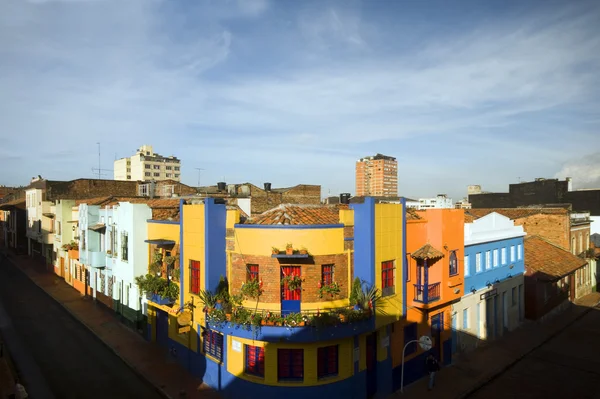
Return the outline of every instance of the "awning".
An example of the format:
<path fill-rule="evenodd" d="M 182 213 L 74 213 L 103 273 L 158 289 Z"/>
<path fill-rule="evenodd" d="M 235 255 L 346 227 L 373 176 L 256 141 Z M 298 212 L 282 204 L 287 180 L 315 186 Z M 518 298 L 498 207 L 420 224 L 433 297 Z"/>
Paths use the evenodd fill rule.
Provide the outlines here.
<path fill-rule="evenodd" d="M 177 243 L 173 240 L 161 239 L 149 239 L 144 241 L 147 243 L 152 244 L 160 246 L 171 246 L 176 244 Z"/>
<path fill-rule="evenodd" d="M 107 226 L 103 223 L 98 223 L 94 225 L 88 227 L 89 230 L 96 231 L 100 231 L 105 229 L 106 227 Z"/>
<path fill-rule="evenodd" d="M 43 216 L 50 218 L 54 218 L 56 216 L 52 213 L 42 213 Z"/>
<path fill-rule="evenodd" d="M 77 223 L 80 221 L 76 220 L 71 220 L 67 221 L 67 223 Z"/>

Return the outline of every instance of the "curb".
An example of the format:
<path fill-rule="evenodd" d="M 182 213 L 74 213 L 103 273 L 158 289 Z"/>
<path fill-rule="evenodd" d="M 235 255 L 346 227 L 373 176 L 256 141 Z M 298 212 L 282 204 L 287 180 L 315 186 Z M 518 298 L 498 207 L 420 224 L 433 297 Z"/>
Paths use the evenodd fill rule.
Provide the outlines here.
<path fill-rule="evenodd" d="M 155 385 L 149 378 L 123 357 L 110 345 L 97 335 L 89 325 L 79 318 L 61 302 L 55 298 L 39 284 L 34 280 L 20 267 L 14 264 L 13 260 L 9 258 L 6 254 L 2 254 L 6 261 L 10 262 L 13 267 L 14 267 L 37 286 L 41 290 L 55 302 L 61 306 L 73 319 L 85 327 L 95 338 L 112 352 L 136 374 L 153 388 L 159 394 L 166 399 L 174 399 L 169 395 L 163 389 Z"/>
<path fill-rule="evenodd" d="M 465 392 L 458 395 L 456 399 L 465 399 L 467 398 L 481 389 L 494 381 L 534 351 L 538 349 L 560 334 L 567 328 L 574 324 L 582 318 L 592 310 L 592 306 L 583 311 L 572 320 L 560 328 L 556 331 L 552 333 L 538 344 L 534 346 L 519 356 L 496 372 L 495 372 L 489 377 L 477 383 L 471 388 Z"/>

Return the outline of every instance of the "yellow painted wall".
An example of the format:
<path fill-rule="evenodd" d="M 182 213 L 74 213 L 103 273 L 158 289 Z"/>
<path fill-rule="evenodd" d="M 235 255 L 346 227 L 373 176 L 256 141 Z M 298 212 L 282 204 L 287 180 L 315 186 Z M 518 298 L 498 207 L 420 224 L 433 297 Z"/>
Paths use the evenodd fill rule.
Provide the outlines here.
<path fill-rule="evenodd" d="M 276 247 L 285 252 L 286 243 L 291 243 L 295 249 L 306 247 L 311 255 L 327 255 L 344 253 L 344 246 L 343 227 L 338 228 L 318 229 L 288 229 L 284 228 L 280 229 L 268 228 L 238 228 L 235 232 L 235 252 L 250 255 L 261 255 L 266 256 L 272 254 L 272 247 Z"/>
<path fill-rule="evenodd" d="M 227 209 L 226 214 L 226 228 L 234 228 L 234 225 L 240 221 L 240 214 L 239 210 L 235 209 Z"/>
<path fill-rule="evenodd" d="M 195 307 L 193 317 L 194 323 L 204 323 L 203 305 L 198 296 L 194 295 L 189 292 L 191 272 L 189 268 L 190 260 L 195 260 L 200 261 L 200 288 L 205 290 L 205 219 L 204 204 L 192 204 L 188 205 L 183 205 L 183 240 L 183 258 L 180 263 L 184 276 L 184 280 L 182 287 L 184 294 L 184 303 L 191 301 L 193 297 Z"/>
<path fill-rule="evenodd" d="M 383 297 L 376 308 L 376 328 L 391 323 L 400 319 L 402 315 L 402 299 L 404 286 L 403 281 L 403 270 L 402 237 L 403 215 L 403 208 L 401 204 L 375 204 L 375 286 L 381 291 L 382 287 L 381 274 L 381 263 L 385 261 L 395 260 L 395 294 Z"/>
<path fill-rule="evenodd" d="M 341 340 L 331 341 L 309 344 L 270 343 L 228 336 L 227 341 L 228 348 L 227 371 L 242 379 L 271 386 L 312 386 L 328 384 L 348 378 L 353 375 L 353 338 Z M 277 382 L 277 352 L 278 348 L 293 349 L 297 348 L 304 349 L 304 380 L 300 382 Z M 330 377 L 320 380 L 317 377 L 317 351 L 319 347 L 334 345 L 339 345 L 338 350 L 338 376 L 334 377 Z M 265 374 L 264 378 L 248 375 L 244 373 L 245 358 L 245 350 L 244 345 L 251 345 L 265 348 Z M 237 352 L 233 350 L 232 345 L 234 339 L 242 344 L 241 352 Z"/>
<path fill-rule="evenodd" d="M 180 226 L 177 224 L 169 224 L 157 223 L 147 222 L 148 239 L 164 239 L 173 240 L 179 243 L 180 233 Z"/>
<path fill-rule="evenodd" d="M 354 211 L 351 209 L 341 209 L 340 212 L 340 222 L 347 226 L 354 226 Z"/>

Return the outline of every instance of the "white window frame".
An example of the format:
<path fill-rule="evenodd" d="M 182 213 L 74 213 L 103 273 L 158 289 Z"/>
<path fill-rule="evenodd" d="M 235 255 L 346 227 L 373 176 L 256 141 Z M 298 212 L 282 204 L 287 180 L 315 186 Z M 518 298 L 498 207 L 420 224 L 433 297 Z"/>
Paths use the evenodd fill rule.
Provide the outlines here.
<path fill-rule="evenodd" d="M 503 247 L 501 250 L 501 263 L 502 265 L 506 265 L 507 263 L 507 251 L 506 247 Z"/>
<path fill-rule="evenodd" d="M 481 252 L 477 253 L 476 254 L 476 273 L 479 273 L 483 271 L 482 267 L 481 258 Z"/>
<path fill-rule="evenodd" d="M 485 269 L 487 270 L 491 269 L 491 251 L 487 250 L 485 254 Z"/>
<path fill-rule="evenodd" d="M 518 244 L 517 247 L 517 259 L 520 260 L 522 259 L 522 244 Z"/>
<path fill-rule="evenodd" d="M 515 262 L 516 259 L 515 254 L 515 246 L 513 245 L 511 245 L 510 250 L 510 262 Z"/>
<path fill-rule="evenodd" d="M 498 267 L 499 265 L 499 254 L 498 249 L 494 249 L 493 252 L 493 267 Z"/>
<path fill-rule="evenodd" d="M 469 277 L 470 275 L 470 259 L 469 255 L 464 255 L 464 275 L 465 277 Z"/>

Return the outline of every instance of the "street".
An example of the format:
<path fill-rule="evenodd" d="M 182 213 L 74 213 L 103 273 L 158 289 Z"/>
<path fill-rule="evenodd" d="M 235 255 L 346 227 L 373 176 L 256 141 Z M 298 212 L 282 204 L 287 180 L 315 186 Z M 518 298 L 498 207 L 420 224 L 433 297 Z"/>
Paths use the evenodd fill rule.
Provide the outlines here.
<path fill-rule="evenodd" d="M 35 362 L 56 398 L 157 398 L 161 397 L 151 386 L 128 367 L 123 361 L 107 348 L 85 327 L 71 317 L 62 307 L 4 258 L 0 256 L 0 301 L 12 322 L 12 326 Z M 23 375 L 23 380 L 27 383 L 27 376 Z"/>
<path fill-rule="evenodd" d="M 568 327 L 548 342 L 528 355 L 497 378 L 468 397 L 472 399 L 514 398 L 596 398 L 600 397 L 598 386 L 600 379 L 600 309 L 594 308 L 582 318 Z"/>

